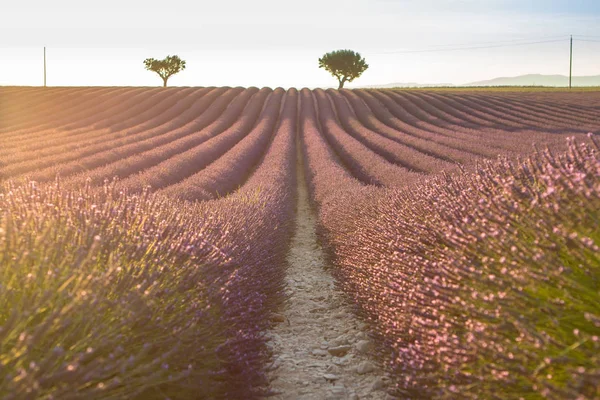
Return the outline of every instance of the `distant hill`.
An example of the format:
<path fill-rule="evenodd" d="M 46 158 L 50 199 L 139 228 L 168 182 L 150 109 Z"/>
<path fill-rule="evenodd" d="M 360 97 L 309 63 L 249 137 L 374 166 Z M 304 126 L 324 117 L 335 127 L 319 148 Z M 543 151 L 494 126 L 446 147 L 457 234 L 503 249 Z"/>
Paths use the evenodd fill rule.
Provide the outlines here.
<path fill-rule="evenodd" d="M 501 77 L 489 80 L 479 81 L 466 84 L 459 86 L 549 86 L 553 87 L 568 86 L 568 76 L 560 75 L 551 75 L 530 74 L 513 77 Z M 572 79 L 572 86 L 600 86 L 600 75 L 594 76 L 574 76 Z"/>
<path fill-rule="evenodd" d="M 535 86 L 564 87 L 568 86 L 568 76 L 560 75 L 529 74 L 513 77 L 503 77 L 457 85 L 450 83 L 425 84 L 413 82 L 397 82 L 379 85 L 351 86 L 349 88 L 417 88 L 440 87 L 494 86 Z M 572 79 L 572 85 L 581 87 L 586 86 L 600 86 L 600 75 L 594 76 L 574 76 Z"/>

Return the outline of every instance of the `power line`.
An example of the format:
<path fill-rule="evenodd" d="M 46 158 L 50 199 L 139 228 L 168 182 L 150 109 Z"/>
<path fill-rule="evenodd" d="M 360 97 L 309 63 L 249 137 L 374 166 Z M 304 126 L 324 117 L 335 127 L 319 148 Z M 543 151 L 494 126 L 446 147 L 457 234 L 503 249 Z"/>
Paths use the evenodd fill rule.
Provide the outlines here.
<path fill-rule="evenodd" d="M 600 43 L 600 40 L 596 40 L 580 39 L 576 39 L 577 41 L 582 42 L 595 42 Z"/>
<path fill-rule="evenodd" d="M 446 44 L 430 45 L 426 47 L 443 47 L 476 46 L 485 45 L 492 44 L 490 45 L 502 44 L 507 43 L 505 44 L 513 43 L 526 42 L 555 39 L 568 39 L 570 35 L 562 35 L 558 36 L 549 36 L 533 38 L 519 39 L 506 40 L 498 41 L 476 42 L 465 43 L 459 44 Z"/>
<path fill-rule="evenodd" d="M 530 42 L 524 43 L 502 44 L 486 46 L 457 47 L 456 48 L 440 49 L 413 50 L 402 50 L 386 52 L 374 53 L 370 53 L 371 55 L 380 54 L 397 54 L 420 53 L 439 52 L 456 51 L 493 48 L 508 47 L 522 46 L 545 43 L 563 42 L 568 40 L 568 36 L 563 39 L 553 40 L 547 40 Z"/>

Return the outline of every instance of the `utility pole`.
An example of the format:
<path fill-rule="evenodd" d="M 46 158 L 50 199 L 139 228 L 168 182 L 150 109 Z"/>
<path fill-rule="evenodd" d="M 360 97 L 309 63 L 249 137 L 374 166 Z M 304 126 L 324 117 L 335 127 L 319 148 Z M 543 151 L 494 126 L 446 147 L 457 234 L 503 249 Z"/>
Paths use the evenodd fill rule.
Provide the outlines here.
<path fill-rule="evenodd" d="M 569 81 L 569 89 L 571 89 L 572 85 L 572 63 L 573 45 L 573 38 L 571 34 L 570 41 L 570 62 Z"/>
<path fill-rule="evenodd" d="M 44 87 L 46 87 L 46 48 L 44 45 Z"/>

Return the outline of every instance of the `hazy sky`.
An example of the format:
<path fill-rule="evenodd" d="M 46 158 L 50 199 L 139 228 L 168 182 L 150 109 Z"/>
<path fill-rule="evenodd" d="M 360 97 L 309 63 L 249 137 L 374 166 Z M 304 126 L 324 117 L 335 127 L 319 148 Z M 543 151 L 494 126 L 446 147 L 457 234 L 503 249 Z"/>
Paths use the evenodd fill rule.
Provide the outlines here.
<path fill-rule="evenodd" d="M 371 66 L 353 85 L 383 84 L 393 82 L 462 83 L 502 76 L 513 76 L 527 73 L 568 74 L 569 34 L 577 35 L 574 47 L 574 75 L 600 75 L 600 0 L 294 0 L 135 1 L 123 0 L 86 1 L 78 0 L 0 0 L 0 85 L 40 85 L 42 81 L 42 47 L 47 45 L 48 85 L 160 85 L 157 74 L 144 70 L 142 59 L 176 54 L 187 61 L 187 69 L 169 80 L 169 84 L 175 86 L 332 86 L 336 83 L 329 74 L 318 67 L 318 58 L 327 51 L 346 48 L 360 52 Z M 505 47 L 490 46 L 535 42 L 545 43 Z M 491 47 L 474 49 L 456 50 L 464 47 Z"/>

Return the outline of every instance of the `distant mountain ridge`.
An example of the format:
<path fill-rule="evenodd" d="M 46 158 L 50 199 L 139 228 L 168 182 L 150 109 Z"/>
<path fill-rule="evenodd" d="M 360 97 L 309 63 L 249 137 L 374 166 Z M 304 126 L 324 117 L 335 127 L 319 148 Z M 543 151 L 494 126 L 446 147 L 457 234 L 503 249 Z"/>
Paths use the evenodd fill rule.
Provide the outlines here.
<path fill-rule="evenodd" d="M 560 75 L 529 74 L 513 77 L 501 77 L 489 80 L 479 81 L 461 85 L 459 86 L 551 86 L 553 87 L 568 86 L 569 79 L 568 76 Z M 593 76 L 572 76 L 572 86 L 600 86 L 600 75 Z"/>
<path fill-rule="evenodd" d="M 356 88 L 392 88 L 396 87 L 413 88 L 442 87 L 498 86 L 537 86 L 560 87 L 564 87 L 568 86 L 568 76 L 559 75 L 528 74 L 512 77 L 500 77 L 488 80 L 479 81 L 458 85 L 450 83 L 424 84 L 413 82 L 403 83 L 405 82 L 399 82 L 377 85 L 352 86 Z M 572 76 L 572 86 L 584 87 L 585 86 L 600 86 L 600 75 L 592 76 Z"/>

